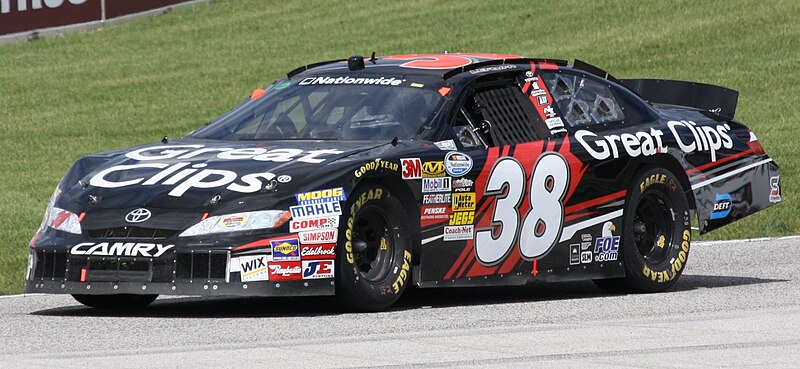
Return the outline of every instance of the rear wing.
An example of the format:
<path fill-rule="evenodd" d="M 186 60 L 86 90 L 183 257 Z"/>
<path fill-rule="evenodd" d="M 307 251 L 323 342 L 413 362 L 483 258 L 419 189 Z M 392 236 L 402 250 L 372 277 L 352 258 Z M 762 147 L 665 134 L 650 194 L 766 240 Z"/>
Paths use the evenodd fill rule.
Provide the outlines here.
<path fill-rule="evenodd" d="M 692 82 L 655 79 L 623 79 L 618 81 L 636 93 L 649 102 L 690 107 L 709 111 L 724 117 L 733 118 L 735 113 L 739 95 L 738 91 L 714 85 Z"/>

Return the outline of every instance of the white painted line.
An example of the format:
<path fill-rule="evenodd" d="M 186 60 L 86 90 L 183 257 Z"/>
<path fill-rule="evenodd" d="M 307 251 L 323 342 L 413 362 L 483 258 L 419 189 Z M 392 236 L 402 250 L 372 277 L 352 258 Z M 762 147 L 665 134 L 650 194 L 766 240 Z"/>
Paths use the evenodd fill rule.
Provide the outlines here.
<path fill-rule="evenodd" d="M 744 239 L 723 240 L 703 241 L 693 242 L 691 246 L 712 246 L 729 244 L 736 243 L 760 242 L 767 241 L 776 241 L 789 240 L 800 239 L 800 235 L 789 235 L 791 236 L 771 237 Z"/>
<path fill-rule="evenodd" d="M 440 235 L 439 235 L 425 239 L 421 241 L 421 244 L 424 245 L 431 242 L 435 241 L 441 238 L 443 238 L 443 234 L 442 234 Z"/>
<path fill-rule="evenodd" d="M 750 169 L 773 161 L 771 158 L 770 159 L 766 159 L 746 166 L 719 176 L 713 178 L 696 184 L 692 186 L 692 190 L 699 188 L 723 179 L 737 174 Z"/>

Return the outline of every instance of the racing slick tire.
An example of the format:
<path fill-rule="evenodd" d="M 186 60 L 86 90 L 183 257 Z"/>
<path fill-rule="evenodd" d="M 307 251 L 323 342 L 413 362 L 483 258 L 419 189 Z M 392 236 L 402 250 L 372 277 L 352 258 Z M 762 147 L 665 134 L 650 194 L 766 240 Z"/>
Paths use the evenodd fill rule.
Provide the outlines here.
<path fill-rule="evenodd" d="M 676 283 L 686 265 L 690 246 L 690 220 L 689 207 L 683 186 L 673 173 L 663 168 L 650 168 L 638 173 L 628 190 L 623 217 L 622 252 L 625 274 L 625 278 L 602 279 L 593 281 L 601 288 L 613 292 L 623 292 L 644 293 L 664 291 Z"/>
<path fill-rule="evenodd" d="M 154 301 L 159 295 L 143 295 L 125 294 L 103 295 L 86 295 L 72 294 L 73 298 L 82 304 L 94 308 L 108 310 L 132 310 L 144 308 Z"/>
<path fill-rule="evenodd" d="M 400 200 L 385 187 L 374 184 L 368 184 L 353 191 L 343 212 L 340 234 L 345 235 L 339 239 L 336 267 L 336 295 L 341 305 L 348 310 L 363 311 L 378 311 L 386 309 L 398 300 L 410 282 L 411 272 L 411 249 L 408 220 Z"/>

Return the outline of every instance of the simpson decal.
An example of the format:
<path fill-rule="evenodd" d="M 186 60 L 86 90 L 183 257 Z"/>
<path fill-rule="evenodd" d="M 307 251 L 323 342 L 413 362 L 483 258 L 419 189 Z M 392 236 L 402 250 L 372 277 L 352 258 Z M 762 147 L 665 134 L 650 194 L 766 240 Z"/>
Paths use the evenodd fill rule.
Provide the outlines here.
<path fill-rule="evenodd" d="M 312 244 L 333 243 L 337 242 L 338 238 L 338 229 L 317 230 L 304 232 L 300 232 L 299 234 L 300 244 Z"/>

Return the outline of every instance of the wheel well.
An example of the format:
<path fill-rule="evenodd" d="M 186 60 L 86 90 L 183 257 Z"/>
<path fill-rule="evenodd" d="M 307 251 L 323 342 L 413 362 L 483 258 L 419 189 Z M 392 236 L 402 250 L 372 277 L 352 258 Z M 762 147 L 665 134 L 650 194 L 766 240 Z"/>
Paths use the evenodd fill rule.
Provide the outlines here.
<path fill-rule="evenodd" d="M 649 167 L 661 167 L 671 172 L 680 182 L 681 186 L 685 189 L 685 193 L 689 207 L 692 211 L 696 210 L 696 202 L 690 183 L 683 167 L 674 156 L 666 154 L 643 158 L 636 164 L 632 176 L 633 176 Z"/>
<path fill-rule="evenodd" d="M 374 178 L 364 179 L 356 185 L 356 188 L 369 184 L 375 184 L 385 186 L 396 196 L 403 206 L 410 229 L 412 242 L 412 265 L 419 265 L 419 249 L 421 242 L 421 229 L 419 219 L 420 209 L 416 198 L 405 181 L 394 177 L 382 177 L 380 178 Z"/>

